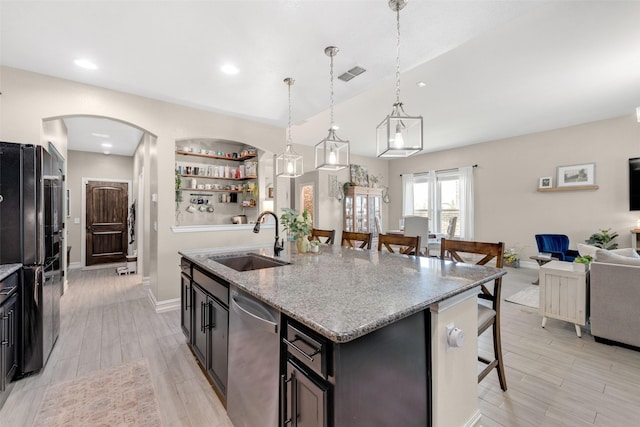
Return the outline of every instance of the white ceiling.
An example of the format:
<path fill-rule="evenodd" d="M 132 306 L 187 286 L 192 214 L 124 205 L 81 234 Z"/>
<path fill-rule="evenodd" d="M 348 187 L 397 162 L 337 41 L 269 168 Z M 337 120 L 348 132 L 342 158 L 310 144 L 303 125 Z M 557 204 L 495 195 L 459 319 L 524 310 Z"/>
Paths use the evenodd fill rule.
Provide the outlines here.
<path fill-rule="evenodd" d="M 368 71 L 348 83 L 335 80 L 335 122 L 340 125 L 339 136 L 352 141 L 352 153 L 375 156 L 375 126 L 388 114 L 395 99 L 395 15 L 384 0 L 138 1 L 0 1 L 0 62 L 5 65 L 285 127 L 287 122 L 287 92 L 282 80 L 289 75 L 297 80 L 292 89 L 294 142 L 312 145 L 324 137 L 329 124 L 329 60 L 323 48 L 334 44 L 341 49 L 335 60 L 335 76 L 358 64 Z M 640 1 L 429 1 L 411 0 L 401 14 L 402 100 L 408 113 L 425 116 L 425 152 L 630 114 L 640 103 Z M 91 59 L 100 67 L 95 72 L 79 68 L 72 62 L 79 57 Z M 241 71 L 233 77 L 222 74 L 218 69 L 226 60 L 235 63 Z M 424 89 L 414 85 L 424 80 Z M 85 132 L 107 133 L 89 129 Z"/>

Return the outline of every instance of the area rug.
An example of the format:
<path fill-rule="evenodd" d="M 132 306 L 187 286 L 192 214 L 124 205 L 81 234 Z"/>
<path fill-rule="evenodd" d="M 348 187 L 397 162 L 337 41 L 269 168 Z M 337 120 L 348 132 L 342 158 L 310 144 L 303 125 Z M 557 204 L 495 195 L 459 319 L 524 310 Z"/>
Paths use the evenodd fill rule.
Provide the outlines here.
<path fill-rule="evenodd" d="M 539 286 L 529 286 L 523 290 L 516 293 L 510 297 L 505 299 L 506 301 L 521 305 L 534 308 L 539 308 Z"/>
<path fill-rule="evenodd" d="M 99 371 L 77 379 L 49 385 L 46 391 L 33 425 L 46 427 L 69 426 L 161 426 L 160 414 L 147 359 L 140 359 L 119 366 Z"/>

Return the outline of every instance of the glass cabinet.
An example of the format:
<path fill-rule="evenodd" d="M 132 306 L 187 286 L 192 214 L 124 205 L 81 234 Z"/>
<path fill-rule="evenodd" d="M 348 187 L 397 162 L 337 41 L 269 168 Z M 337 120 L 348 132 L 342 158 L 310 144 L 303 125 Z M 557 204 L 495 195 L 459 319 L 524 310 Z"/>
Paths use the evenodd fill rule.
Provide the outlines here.
<path fill-rule="evenodd" d="M 345 194 L 344 209 L 344 222 L 343 227 L 345 231 L 370 233 L 374 236 L 378 236 L 378 231 L 376 228 L 376 219 L 381 223 L 381 209 L 382 189 L 365 187 L 351 186 Z"/>

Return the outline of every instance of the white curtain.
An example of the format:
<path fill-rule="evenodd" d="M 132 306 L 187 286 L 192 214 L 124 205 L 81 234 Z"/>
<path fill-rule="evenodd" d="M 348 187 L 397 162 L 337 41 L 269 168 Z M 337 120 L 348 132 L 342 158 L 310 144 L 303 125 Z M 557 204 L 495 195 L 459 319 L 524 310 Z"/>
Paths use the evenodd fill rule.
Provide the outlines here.
<path fill-rule="evenodd" d="M 414 175 L 411 173 L 402 173 L 403 202 L 402 217 L 414 215 L 414 200 L 413 183 Z"/>
<path fill-rule="evenodd" d="M 474 191 L 473 166 L 459 167 L 460 205 L 460 210 L 461 214 L 460 223 L 460 228 L 461 238 L 465 240 L 474 240 Z"/>
<path fill-rule="evenodd" d="M 429 188 L 428 197 L 429 215 L 429 219 L 431 223 L 430 229 L 433 234 L 439 232 L 438 225 L 436 220 L 437 216 L 436 210 L 438 209 L 436 185 L 437 183 L 437 176 L 436 171 L 429 171 L 427 174 L 427 180 Z"/>

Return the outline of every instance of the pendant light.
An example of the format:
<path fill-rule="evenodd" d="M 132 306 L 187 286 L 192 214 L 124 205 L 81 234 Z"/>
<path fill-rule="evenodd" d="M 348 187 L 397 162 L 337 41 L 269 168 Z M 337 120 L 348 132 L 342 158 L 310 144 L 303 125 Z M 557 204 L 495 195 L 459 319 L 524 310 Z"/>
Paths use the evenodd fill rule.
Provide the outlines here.
<path fill-rule="evenodd" d="M 349 158 L 350 152 L 349 141 L 340 139 L 335 132 L 333 109 L 334 100 L 333 97 L 334 93 L 333 86 L 333 58 L 339 51 L 338 47 L 330 46 L 324 49 L 325 54 L 331 58 L 330 73 L 330 126 L 328 136 L 315 146 L 315 165 L 316 169 L 329 170 L 337 171 L 348 167 L 350 162 Z"/>
<path fill-rule="evenodd" d="M 276 176 L 286 178 L 295 178 L 303 174 L 303 156 L 296 153 L 292 148 L 291 127 L 291 87 L 294 83 L 294 79 L 289 77 L 284 79 L 284 83 L 288 86 L 288 116 L 287 143 L 285 152 L 276 158 Z"/>
<path fill-rule="evenodd" d="M 400 100 L 400 10 L 406 6 L 408 0 L 389 0 L 388 4 L 392 11 L 396 11 L 397 33 L 396 80 L 396 100 L 391 113 L 377 127 L 377 157 L 389 158 L 408 157 L 423 150 L 423 120 L 422 116 L 409 116 L 404 112 L 403 104 Z"/>

